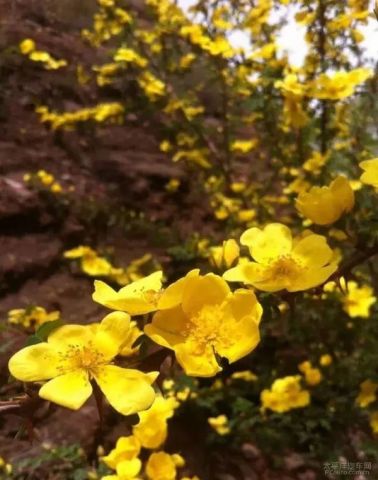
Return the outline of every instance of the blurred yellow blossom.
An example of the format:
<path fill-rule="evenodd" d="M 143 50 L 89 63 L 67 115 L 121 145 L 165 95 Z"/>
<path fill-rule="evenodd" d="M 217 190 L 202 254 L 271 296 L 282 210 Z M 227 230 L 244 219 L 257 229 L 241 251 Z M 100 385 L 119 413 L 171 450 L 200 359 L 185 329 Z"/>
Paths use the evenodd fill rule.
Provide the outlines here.
<path fill-rule="evenodd" d="M 354 193 L 347 179 L 343 176 L 339 176 L 328 186 L 318 187 L 314 186 L 307 192 L 300 193 L 296 200 L 295 204 L 298 211 L 304 216 L 309 219 L 314 223 L 320 225 L 328 225 L 335 222 L 345 213 L 351 211 L 354 205 Z"/>
<path fill-rule="evenodd" d="M 360 168 L 362 168 L 364 171 L 360 178 L 361 182 L 365 184 L 375 186 L 373 187 L 378 188 L 378 158 L 372 158 L 374 159 L 364 161 L 359 164 Z"/>
<path fill-rule="evenodd" d="M 261 401 L 263 409 L 269 409 L 279 413 L 283 413 L 296 408 L 301 408 L 309 405 L 310 401 L 310 395 L 308 391 L 303 389 L 300 384 L 301 377 L 298 375 L 296 376 L 290 376 L 279 378 L 274 381 L 270 390 L 266 389 L 261 392 Z"/>
<path fill-rule="evenodd" d="M 216 417 L 209 417 L 208 420 L 209 425 L 221 436 L 226 435 L 230 432 L 230 428 L 228 424 L 228 418 L 224 415 L 220 415 Z"/>
<path fill-rule="evenodd" d="M 368 379 L 360 384 L 360 391 L 356 399 L 357 404 L 362 408 L 366 407 L 370 404 L 374 402 L 377 398 L 378 383 L 372 381 Z"/>
<path fill-rule="evenodd" d="M 25 309 L 13 309 L 8 312 L 8 323 L 14 324 L 21 325 L 26 328 L 30 328 L 31 327 L 36 330 L 39 326 L 46 322 L 58 320 L 60 317 L 60 312 L 58 311 L 47 312 L 45 308 L 37 306 L 32 306 Z"/>
<path fill-rule="evenodd" d="M 320 383 L 322 379 L 322 375 L 319 369 L 318 368 L 314 368 L 310 362 L 309 361 L 305 361 L 298 365 L 298 369 L 304 374 L 306 383 L 309 385 L 314 386 Z"/>
<path fill-rule="evenodd" d="M 173 397 L 165 399 L 161 396 L 156 396 L 154 403 L 152 405 L 147 411 L 139 413 L 140 422 L 135 426 L 133 428 L 133 434 L 144 448 L 155 449 L 161 446 L 166 440 L 168 432 L 168 427 L 167 420 L 173 416 L 175 410 L 179 404 Z"/>
<path fill-rule="evenodd" d="M 328 354 L 325 354 L 321 356 L 319 362 L 321 366 L 325 367 L 331 365 L 333 361 L 332 356 Z"/>

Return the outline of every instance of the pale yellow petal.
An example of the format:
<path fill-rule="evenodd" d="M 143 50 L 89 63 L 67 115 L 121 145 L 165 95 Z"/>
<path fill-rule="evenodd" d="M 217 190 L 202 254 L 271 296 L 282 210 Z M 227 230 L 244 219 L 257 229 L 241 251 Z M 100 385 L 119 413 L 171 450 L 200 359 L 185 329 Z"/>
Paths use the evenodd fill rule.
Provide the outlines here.
<path fill-rule="evenodd" d="M 130 480 L 135 478 L 139 473 L 142 467 L 142 463 L 140 459 L 138 458 L 133 458 L 133 459 L 121 461 L 117 466 L 116 468 L 117 474 L 119 479 L 126 479 L 126 480 L 130 479 Z"/>
<path fill-rule="evenodd" d="M 98 384 L 111 406 L 120 413 L 124 415 L 130 415 L 148 409 L 153 403 L 155 396 L 155 392 L 151 385 L 153 377 L 137 370 L 126 369 L 112 365 L 106 365 L 97 369 L 95 373 L 95 378 Z M 158 375 L 157 371 L 154 378 Z"/>
<path fill-rule="evenodd" d="M 117 355 L 122 345 L 128 337 L 131 328 L 130 323 L 130 316 L 126 313 L 117 311 L 109 314 L 102 320 L 95 334 L 93 343 L 96 348 L 103 354 L 106 359 L 110 359 Z"/>
<path fill-rule="evenodd" d="M 58 328 L 51 333 L 48 338 L 48 344 L 53 348 L 61 352 L 65 351 L 67 348 L 71 348 L 73 345 L 79 347 L 84 347 L 88 345 L 93 339 L 93 331 L 90 326 L 78 325 L 72 324 L 64 325 Z"/>
<path fill-rule="evenodd" d="M 131 315 L 138 315 L 148 313 L 157 309 L 157 305 L 158 297 L 161 287 L 162 272 L 158 271 L 146 277 L 136 281 L 122 288 L 117 292 L 103 282 L 98 280 L 94 282 L 95 290 L 92 296 L 93 300 L 109 308 L 125 311 Z"/>
<path fill-rule="evenodd" d="M 40 381 L 52 378 L 58 374 L 59 360 L 58 356 L 52 347 L 44 342 L 38 344 L 25 347 L 12 356 L 9 361 L 9 372 L 17 379 L 25 382 L 36 381 Z"/>
<path fill-rule="evenodd" d="M 287 287 L 287 290 L 292 292 L 297 291 L 301 291 L 309 289 L 320 285 L 326 281 L 337 269 L 337 264 L 333 263 L 329 265 L 321 268 L 311 268 L 303 271 L 301 275 Z"/>
<path fill-rule="evenodd" d="M 79 409 L 86 401 L 92 393 L 92 387 L 89 381 L 87 372 L 80 369 L 59 376 L 47 382 L 39 391 L 39 396 L 44 399 L 65 407 L 75 410 Z"/>
<path fill-rule="evenodd" d="M 167 287 L 162 294 L 159 300 L 158 305 L 158 310 L 165 309 L 169 309 L 174 307 L 182 302 L 183 293 L 189 279 L 198 276 L 200 271 L 199 269 L 194 269 L 189 272 L 185 277 L 181 278 Z"/>
<path fill-rule="evenodd" d="M 214 351 L 212 345 L 207 345 L 202 352 L 198 353 L 198 346 L 187 342 L 179 345 L 175 348 L 176 358 L 178 362 L 182 367 L 187 375 L 191 376 L 206 377 L 210 377 L 216 375 L 221 369 L 216 360 Z"/>
<path fill-rule="evenodd" d="M 266 263 L 273 260 L 279 256 L 289 254 L 292 248 L 292 236 L 289 228 L 282 224 L 277 223 L 273 223 L 268 225 L 262 230 L 258 228 L 253 228 L 249 229 L 243 233 L 240 239 L 241 244 L 247 246 L 250 250 L 251 255 L 253 259 L 260 263 Z"/>
<path fill-rule="evenodd" d="M 242 289 L 237 289 L 233 294 L 227 301 L 228 306 L 230 309 L 230 313 L 236 321 L 242 320 L 244 317 L 249 316 L 253 318 L 256 324 L 260 324 L 261 317 L 263 312 L 262 307 L 258 301 L 255 294 L 252 290 Z"/>
<path fill-rule="evenodd" d="M 182 303 L 182 310 L 189 316 L 194 315 L 205 305 L 213 305 L 222 303 L 230 291 L 229 287 L 224 279 L 220 276 L 210 273 L 202 277 L 194 277 L 188 284 L 184 291 Z"/>
<path fill-rule="evenodd" d="M 186 340 L 184 335 L 187 328 L 188 320 L 181 307 L 180 306 L 167 310 L 163 310 L 156 313 L 155 314 L 151 323 L 145 326 L 144 330 L 145 334 L 151 338 L 155 343 L 168 348 L 173 348 L 178 344 Z"/>
<path fill-rule="evenodd" d="M 237 333 L 234 339 L 226 341 L 220 337 L 220 339 L 216 345 L 216 350 L 219 355 L 228 359 L 230 363 L 232 363 L 247 355 L 254 350 L 260 341 L 260 337 L 259 328 L 254 315 L 250 316 L 246 316 L 236 323 L 235 328 Z"/>
<path fill-rule="evenodd" d="M 321 267 L 327 264 L 332 259 L 333 253 L 332 249 L 328 246 L 326 238 L 320 235 L 312 234 L 302 239 L 295 245 L 291 256 L 306 267 Z"/>
<path fill-rule="evenodd" d="M 268 278 L 269 272 L 268 267 L 254 262 L 249 262 L 247 263 L 240 264 L 235 267 L 228 270 L 223 274 L 223 278 L 228 281 L 233 282 L 235 281 L 253 285 L 255 282 L 259 282 L 264 280 Z"/>

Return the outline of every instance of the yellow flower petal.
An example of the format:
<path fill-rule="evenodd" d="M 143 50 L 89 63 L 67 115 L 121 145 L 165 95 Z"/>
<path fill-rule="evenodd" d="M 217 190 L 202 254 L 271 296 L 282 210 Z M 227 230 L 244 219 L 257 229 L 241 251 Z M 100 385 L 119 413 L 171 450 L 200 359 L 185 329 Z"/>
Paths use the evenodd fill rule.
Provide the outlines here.
<path fill-rule="evenodd" d="M 315 268 L 307 270 L 304 270 L 302 274 L 294 281 L 286 289 L 291 292 L 306 290 L 320 285 L 328 279 L 337 269 L 337 264 L 333 263 L 329 265 L 321 268 Z"/>
<path fill-rule="evenodd" d="M 240 239 L 241 244 L 246 246 L 250 249 L 251 255 L 257 262 L 263 263 L 268 262 L 281 255 L 285 255 L 291 252 L 292 244 L 292 236 L 289 228 L 282 224 L 276 223 L 268 224 L 263 230 L 254 227 L 245 231 L 242 235 Z"/>
<path fill-rule="evenodd" d="M 184 290 L 186 287 L 189 278 L 193 278 L 198 276 L 200 271 L 199 269 L 194 269 L 189 272 L 186 276 L 178 280 L 172 284 L 168 286 L 162 294 L 159 300 L 158 305 L 158 310 L 164 309 L 168 309 L 172 308 L 181 303 L 183 295 Z"/>
<path fill-rule="evenodd" d="M 158 375 L 158 372 L 152 372 L 148 375 L 136 370 L 126 369 L 112 365 L 108 365 L 98 368 L 95 374 L 95 378 L 102 391 L 112 407 L 120 413 L 124 415 L 130 415 L 148 409 L 154 401 L 155 395 L 155 391 L 150 385 Z"/>
<path fill-rule="evenodd" d="M 161 288 L 162 272 L 158 271 L 146 277 L 131 283 L 122 288 L 117 292 L 103 282 L 96 280 L 94 283 L 95 287 L 95 291 L 92 296 L 93 300 L 109 308 L 120 310 L 127 312 L 131 315 L 136 315 L 148 313 L 157 309 L 158 294 Z"/>
<path fill-rule="evenodd" d="M 178 345 L 175 350 L 177 360 L 184 370 L 186 374 L 190 376 L 209 377 L 216 375 L 221 369 L 216 360 L 213 349 L 211 345 L 206 346 L 205 350 L 199 356 L 196 350 L 196 346 L 188 342 L 187 343 Z"/>
<path fill-rule="evenodd" d="M 333 253 L 331 249 L 328 245 L 325 237 L 313 234 L 315 235 L 310 235 L 300 240 L 294 247 L 292 254 L 293 258 L 304 264 L 305 266 L 312 267 L 321 267 L 327 264 L 331 260 Z"/>
<path fill-rule="evenodd" d="M 39 392 L 39 396 L 44 399 L 58 404 L 65 407 L 75 410 L 79 409 L 86 401 L 92 393 L 92 387 L 89 381 L 87 372 L 81 369 L 79 369 L 54 378 L 43 385 Z"/>
<path fill-rule="evenodd" d="M 19 380 L 26 382 L 31 381 L 40 381 L 52 378 L 58 374 L 58 370 L 59 360 L 57 355 L 51 346 L 44 342 L 38 344 L 29 346 L 22 349 L 14 355 L 13 355 L 9 361 L 9 370 L 12 375 Z"/>
<path fill-rule="evenodd" d="M 247 355 L 252 351 L 253 351 L 260 341 L 260 336 L 258 326 L 253 317 L 244 317 L 244 319 L 237 323 L 238 332 L 242 334 L 241 338 L 237 343 L 225 345 L 218 343 L 216 348 L 218 353 L 223 357 L 226 357 L 230 363 L 234 362 Z"/>
<path fill-rule="evenodd" d="M 134 479 L 135 477 L 140 471 L 142 467 L 142 461 L 137 458 L 122 461 L 117 465 L 116 469 L 118 477 L 118 478 L 123 479 Z"/>
<path fill-rule="evenodd" d="M 228 304 L 231 309 L 232 316 L 238 321 L 243 319 L 244 317 L 253 315 L 254 320 L 258 326 L 260 322 L 263 311 L 262 306 L 258 302 L 254 292 L 251 290 L 243 289 L 239 289 L 234 292 L 232 297 L 228 300 Z"/>
<path fill-rule="evenodd" d="M 188 283 L 183 295 L 182 306 L 184 312 L 189 315 L 194 315 L 205 305 L 220 304 L 230 292 L 230 290 L 227 284 L 223 278 L 210 273 L 202 277 L 195 277 Z"/>
<path fill-rule="evenodd" d="M 253 262 L 247 262 L 249 263 L 244 263 L 237 266 L 228 270 L 223 274 L 223 278 L 228 281 L 234 281 L 241 282 L 253 285 L 256 282 L 260 282 L 266 279 L 268 274 L 267 268 L 263 265 Z"/>
<path fill-rule="evenodd" d="M 152 323 L 146 326 L 144 329 L 145 334 L 151 338 L 155 343 L 168 348 L 174 348 L 176 345 L 185 341 L 185 337 L 183 336 L 188 320 L 181 307 L 178 307 L 167 310 L 163 310 L 158 312 L 154 315 Z"/>
<path fill-rule="evenodd" d="M 104 356 L 108 361 L 118 354 L 121 347 L 127 338 L 130 331 L 130 316 L 126 313 L 117 311 L 109 314 L 102 320 L 96 332 L 94 339 L 94 345 Z"/>
<path fill-rule="evenodd" d="M 63 351 L 67 348 L 73 345 L 80 347 L 84 347 L 88 345 L 93 339 L 93 335 L 92 331 L 88 326 L 71 324 L 73 325 L 64 325 L 53 331 L 49 336 L 47 341 L 50 346 L 58 351 Z"/>

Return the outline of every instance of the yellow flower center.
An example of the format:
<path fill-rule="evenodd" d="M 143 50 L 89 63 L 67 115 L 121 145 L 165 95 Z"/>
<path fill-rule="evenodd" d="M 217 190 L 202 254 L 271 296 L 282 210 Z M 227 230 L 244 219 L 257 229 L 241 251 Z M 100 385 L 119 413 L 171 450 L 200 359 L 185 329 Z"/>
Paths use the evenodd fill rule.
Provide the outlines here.
<path fill-rule="evenodd" d="M 214 305 L 207 305 L 200 309 L 195 316 L 191 317 L 186 329 L 184 332 L 185 336 L 195 345 L 197 354 L 201 354 L 210 346 L 216 350 L 216 345 L 222 344 L 224 346 L 228 346 L 236 341 L 235 334 L 237 333 L 230 327 L 230 322 L 222 321 L 224 317 L 223 307 L 221 303 Z"/>
<path fill-rule="evenodd" d="M 74 344 L 69 345 L 65 351 L 60 353 L 61 363 L 60 369 L 62 373 L 78 369 L 83 369 L 89 373 L 93 374 L 97 367 L 106 363 L 104 355 L 94 348 L 90 341 L 87 346 L 83 346 Z"/>
<path fill-rule="evenodd" d="M 271 269 L 270 271 L 272 279 L 284 280 L 285 279 L 293 280 L 300 274 L 304 267 L 297 261 L 288 255 L 286 256 L 281 256 L 270 264 Z"/>

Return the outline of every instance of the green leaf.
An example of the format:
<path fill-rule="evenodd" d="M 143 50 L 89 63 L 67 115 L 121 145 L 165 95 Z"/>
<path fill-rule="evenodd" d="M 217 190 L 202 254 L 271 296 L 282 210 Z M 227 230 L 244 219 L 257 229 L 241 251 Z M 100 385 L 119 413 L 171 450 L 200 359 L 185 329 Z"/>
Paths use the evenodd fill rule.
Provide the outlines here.
<path fill-rule="evenodd" d="M 25 346 L 29 346 L 37 344 L 43 342 L 43 340 L 35 334 L 34 334 L 30 336 L 29 336 L 26 341 Z"/>
<path fill-rule="evenodd" d="M 55 320 L 43 323 L 37 330 L 35 334 L 35 335 L 41 339 L 41 341 L 46 341 L 49 335 L 55 330 L 65 324 L 64 323 L 61 319 L 56 319 L 58 320 Z"/>

